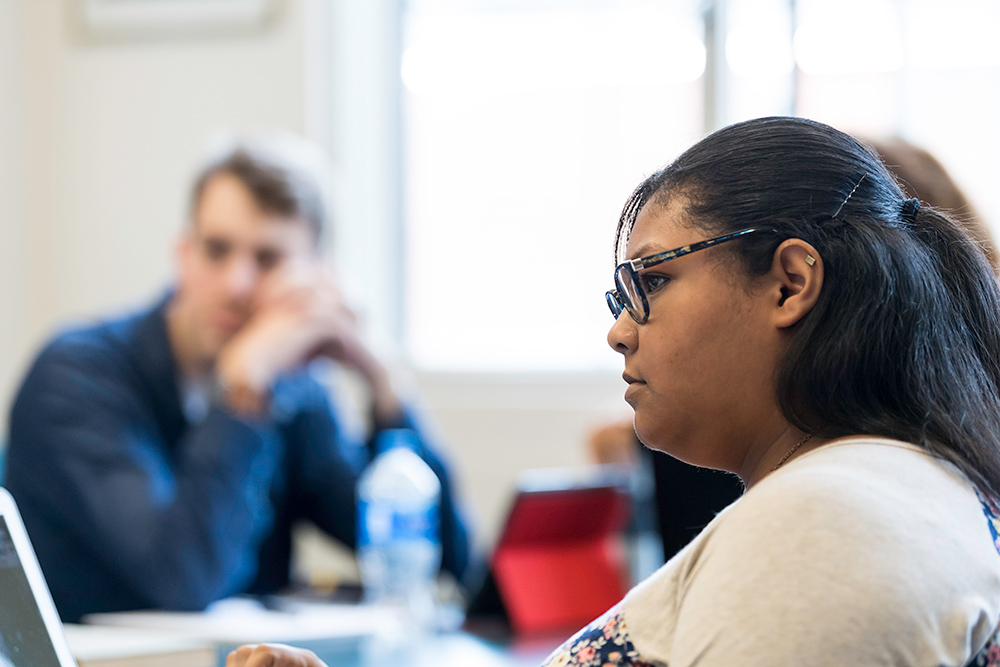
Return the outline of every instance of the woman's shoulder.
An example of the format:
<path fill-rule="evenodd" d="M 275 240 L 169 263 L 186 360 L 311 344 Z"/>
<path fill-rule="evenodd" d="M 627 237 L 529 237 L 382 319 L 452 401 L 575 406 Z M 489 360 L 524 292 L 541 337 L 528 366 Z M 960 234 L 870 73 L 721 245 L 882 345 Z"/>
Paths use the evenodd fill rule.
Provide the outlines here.
<path fill-rule="evenodd" d="M 941 609 L 959 590 L 994 601 L 1000 598 L 1000 564 L 987 507 L 971 482 L 956 467 L 911 444 L 881 438 L 853 438 L 833 442 L 794 460 L 753 487 L 718 526 L 712 545 L 720 559 L 729 561 L 737 549 L 758 554 L 761 560 L 745 559 L 750 576 L 772 577 L 779 588 L 787 580 L 791 591 L 800 584 L 823 587 L 826 576 L 832 586 L 848 586 L 865 593 L 856 602 L 871 604 L 869 596 L 876 596 L 886 604 Z M 815 575 L 788 575 L 788 569 L 811 570 Z"/>
<path fill-rule="evenodd" d="M 996 625 L 1000 595 L 1000 563 L 983 506 L 971 485 L 952 467 L 907 444 L 868 438 L 833 443 L 792 461 L 756 485 L 704 530 L 696 542 L 626 598 L 625 611 L 638 647 L 655 657 L 749 642 L 794 628 L 798 638 L 784 649 L 809 652 L 808 641 L 827 647 L 834 633 L 838 652 L 863 636 L 884 639 L 887 646 L 903 635 L 918 643 L 935 641 L 925 630 L 962 619 L 976 639 L 985 639 L 986 625 Z M 858 614 L 879 624 L 858 635 Z"/>
<path fill-rule="evenodd" d="M 981 507 L 974 486 L 954 465 L 913 444 L 883 438 L 857 437 L 832 441 L 795 459 L 763 479 L 745 494 L 739 505 L 742 514 L 760 511 L 805 511 L 841 514 L 850 509 L 875 517 L 884 512 L 912 516 L 916 513 L 941 511 L 949 514 L 962 507 L 977 509 Z"/>
<path fill-rule="evenodd" d="M 892 557 L 882 559 L 891 568 L 892 560 L 918 556 L 923 552 L 945 554 L 952 552 L 957 559 L 966 560 L 970 552 L 993 564 L 997 559 L 981 497 L 966 477 L 952 465 L 911 444 L 881 438 L 851 438 L 831 442 L 788 463 L 749 490 L 718 529 L 718 537 L 725 540 L 729 531 L 737 534 L 736 539 L 747 539 L 748 533 L 762 539 L 792 543 L 805 550 L 810 544 L 834 547 L 845 556 L 865 558 L 874 553 Z"/>

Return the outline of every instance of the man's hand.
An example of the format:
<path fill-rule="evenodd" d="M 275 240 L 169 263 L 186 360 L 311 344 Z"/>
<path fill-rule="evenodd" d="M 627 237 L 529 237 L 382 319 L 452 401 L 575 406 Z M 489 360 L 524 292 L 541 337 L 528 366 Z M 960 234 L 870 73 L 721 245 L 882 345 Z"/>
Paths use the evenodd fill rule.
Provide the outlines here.
<path fill-rule="evenodd" d="M 267 393 L 277 377 L 318 356 L 326 356 L 359 373 L 369 386 L 376 418 L 387 423 L 397 416 L 402 407 L 392 386 L 388 371 L 363 340 L 356 315 L 347 305 L 332 275 L 316 263 L 311 263 L 288 268 L 269 278 L 261 288 L 254 304 L 254 314 L 247 323 L 222 350 L 216 363 L 216 374 L 230 407 L 242 413 L 259 413 L 266 403 Z"/>
<path fill-rule="evenodd" d="M 239 647 L 228 654 L 225 667 L 328 667 L 311 651 L 280 644 L 262 644 L 260 645 L 247 645 Z"/>

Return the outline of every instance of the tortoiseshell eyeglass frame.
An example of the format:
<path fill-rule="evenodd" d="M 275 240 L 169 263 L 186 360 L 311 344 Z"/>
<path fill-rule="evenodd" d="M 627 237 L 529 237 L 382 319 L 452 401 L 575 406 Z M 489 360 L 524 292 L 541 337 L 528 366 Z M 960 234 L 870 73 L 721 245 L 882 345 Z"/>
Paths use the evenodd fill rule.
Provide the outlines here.
<path fill-rule="evenodd" d="M 606 299 L 615 320 L 625 309 L 637 324 L 644 324 L 649 318 L 649 304 L 639 271 L 664 262 L 733 240 L 749 234 L 763 231 L 777 232 L 773 229 L 764 227 L 753 227 L 739 230 L 728 234 L 652 255 L 623 262 L 616 267 L 614 277 L 616 289 L 606 291 Z M 626 281 L 634 287 L 634 291 L 639 303 L 634 303 L 635 299 L 630 295 Z"/>

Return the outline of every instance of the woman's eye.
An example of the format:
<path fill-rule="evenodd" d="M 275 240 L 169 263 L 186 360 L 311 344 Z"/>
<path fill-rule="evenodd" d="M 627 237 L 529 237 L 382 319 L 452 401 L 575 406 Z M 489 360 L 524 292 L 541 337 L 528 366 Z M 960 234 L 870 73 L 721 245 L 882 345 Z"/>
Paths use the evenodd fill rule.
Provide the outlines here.
<path fill-rule="evenodd" d="M 651 274 L 648 274 L 641 276 L 643 287 L 647 294 L 651 294 L 661 287 L 669 281 L 669 277 L 663 275 Z"/>

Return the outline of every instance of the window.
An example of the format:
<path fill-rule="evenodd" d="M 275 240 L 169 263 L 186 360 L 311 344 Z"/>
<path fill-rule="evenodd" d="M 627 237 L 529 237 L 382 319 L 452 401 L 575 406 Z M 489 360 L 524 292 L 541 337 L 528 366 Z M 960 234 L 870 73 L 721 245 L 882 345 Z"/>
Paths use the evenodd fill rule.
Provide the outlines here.
<path fill-rule="evenodd" d="M 528 3 L 413 2 L 405 16 L 402 64 L 406 258 L 404 337 L 415 365 L 436 370 L 583 370 L 618 367 L 621 359 L 603 343 L 611 321 L 603 295 L 612 285 L 613 232 L 620 209 L 633 187 L 703 133 L 701 78 L 707 61 L 696 3 L 626 2 L 605 3 L 536 1 Z"/>
<path fill-rule="evenodd" d="M 793 49 L 799 65 L 796 113 L 828 123 L 846 131 L 873 137 L 896 134 L 931 151 L 945 166 L 987 222 L 1000 223 L 1000 207 L 992 194 L 1000 177 L 1000 165 L 994 156 L 1000 148 L 1000 130 L 993 119 L 1000 100 L 1000 43 L 992 35 L 1000 21 L 1000 4 L 989 0 L 958 0 L 946 3 L 929 0 L 846 0 L 834 4 L 818 0 L 798 0 L 798 22 Z"/>
<path fill-rule="evenodd" d="M 1000 44 L 989 34 L 1000 18 L 1000 6 L 992 0 L 839 0 L 739 0 L 651 2 L 643 0 L 409 0 L 403 15 L 401 74 L 404 259 L 403 338 L 412 362 L 419 368 L 440 371 L 579 371 L 620 368 L 620 358 L 603 343 L 611 321 L 602 294 L 611 287 L 613 232 L 620 208 L 635 185 L 715 127 L 751 117 L 780 114 L 804 115 L 865 136 L 899 134 L 937 154 L 988 219 L 1000 220 L 1000 206 L 992 203 L 992 185 L 1000 180 L 1000 163 L 992 157 L 1000 146 L 1000 131 L 991 120 L 1000 94 Z"/>

